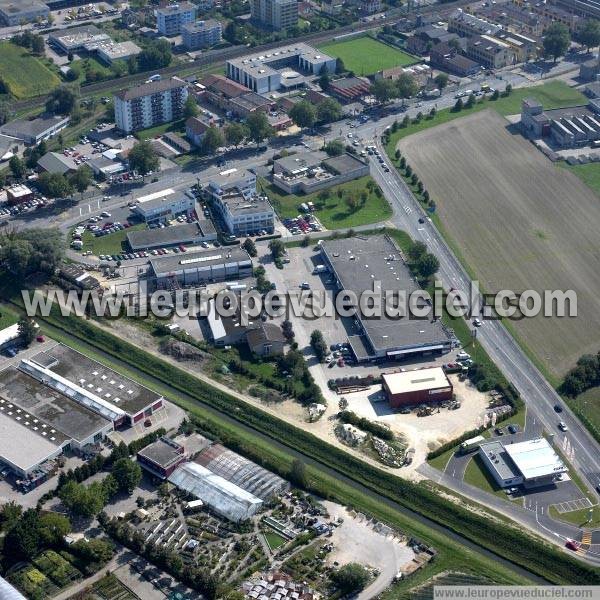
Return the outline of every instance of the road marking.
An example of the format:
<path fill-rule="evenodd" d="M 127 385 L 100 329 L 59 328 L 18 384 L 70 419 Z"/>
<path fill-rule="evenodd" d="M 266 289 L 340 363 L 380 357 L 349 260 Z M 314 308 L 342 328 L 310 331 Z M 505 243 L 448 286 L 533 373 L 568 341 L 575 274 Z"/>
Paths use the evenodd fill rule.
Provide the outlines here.
<path fill-rule="evenodd" d="M 588 531 L 585 531 L 582 536 L 582 538 L 581 543 L 585 545 L 591 545 L 592 541 L 592 533 Z"/>

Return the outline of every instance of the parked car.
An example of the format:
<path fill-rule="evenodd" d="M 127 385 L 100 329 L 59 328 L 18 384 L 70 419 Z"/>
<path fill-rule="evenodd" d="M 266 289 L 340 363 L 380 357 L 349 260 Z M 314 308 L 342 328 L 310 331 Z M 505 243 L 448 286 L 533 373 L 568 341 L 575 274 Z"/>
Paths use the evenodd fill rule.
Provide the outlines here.
<path fill-rule="evenodd" d="M 494 431 L 498 436 L 503 436 L 505 432 L 504 431 L 502 428 L 497 427 Z"/>
<path fill-rule="evenodd" d="M 510 424 L 508 427 L 508 431 L 512 434 L 519 432 L 519 426 L 515 424 Z"/>

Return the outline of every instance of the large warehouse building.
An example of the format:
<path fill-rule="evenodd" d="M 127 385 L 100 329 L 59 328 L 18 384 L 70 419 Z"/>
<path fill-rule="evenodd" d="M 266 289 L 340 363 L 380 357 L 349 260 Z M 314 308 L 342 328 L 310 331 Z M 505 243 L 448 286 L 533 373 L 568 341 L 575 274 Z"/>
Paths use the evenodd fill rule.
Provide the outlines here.
<path fill-rule="evenodd" d="M 353 291 L 358 297 L 364 291 L 373 290 L 374 282 L 380 282 L 382 292 L 405 292 L 407 297 L 420 289 L 405 263 L 400 250 L 387 234 L 324 241 L 320 244 L 323 261 L 334 276 L 339 289 Z M 396 318 L 388 316 L 384 313 L 380 316 L 365 319 L 358 310 L 356 317 L 362 334 L 349 337 L 349 342 L 358 362 L 381 360 L 399 360 L 410 356 L 447 353 L 451 347 L 451 337 L 440 320 L 423 319 L 410 316 Z"/>
<path fill-rule="evenodd" d="M 538 438 L 532 440 L 506 445 L 496 440 L 483 444 L 479 448 L 479 455 L 487 469 L 501 488 L 523 485 L 527 489 L 550 485 L 554 484 L 567 469 L 564 463 L 545 438 Z"/>
<path fill-rule="evenodd" d="M 202 501 L 215 512 L 235 522 L 246 520 L 258 512 L 264 501 L 197 463 L 185 463 L 175 470 L 168 480 L 177 487 L 189 493 Z"/>
<path fill-rule="evenodd" d="M 252 275 L 252 261 L 247 252 L 238 246 L 232 246 L 199 251 L 189 251 L 184 254 L 169 255 L 151 259 L 150 263 L 149 276 L 156 287 L 165 289 L 170 287 L 191 286 L 234 279 L 241 279 Z"/>
<path fill-rule="evenodd" d="M 453 395 L 453 387 L 442 367 L 435 367 L 401 372 L 382 374 L 382 386 L 391 407 L 413 406 L 425 403 L 440 402 L 451 400 Z"/>

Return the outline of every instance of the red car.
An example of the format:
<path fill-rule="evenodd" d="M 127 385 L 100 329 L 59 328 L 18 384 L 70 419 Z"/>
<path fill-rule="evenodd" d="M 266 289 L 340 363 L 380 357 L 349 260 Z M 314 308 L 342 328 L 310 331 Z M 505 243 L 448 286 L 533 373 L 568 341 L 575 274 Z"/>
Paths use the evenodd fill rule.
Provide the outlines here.
<path fill-rule="evenodd" d="M 45 337 L 43 335 L 39 335 L 36 337 L 36 341 L 41 343 L 45 342 Z"/>
<path fill-rule="evenodd" d="M 568 549 L 577 552 L 581 546 L 581 543 L 575 540 L 568 539 L 565 545 Z"/>

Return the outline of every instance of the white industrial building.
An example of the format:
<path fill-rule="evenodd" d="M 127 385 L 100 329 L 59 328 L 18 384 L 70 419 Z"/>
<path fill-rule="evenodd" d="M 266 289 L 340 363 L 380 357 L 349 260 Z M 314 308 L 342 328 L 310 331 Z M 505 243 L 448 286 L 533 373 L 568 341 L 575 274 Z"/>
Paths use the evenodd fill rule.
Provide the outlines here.
<path fill-rule="evenodd" d="M 262 500 L 206 468 L 194 462 L 182 464 L 169 478 L 169 482 L 199 499 L 216 513 L 235 522 L 247 520 L 259 511 L 263 504 Z"/>
<path fill-rule="evenodd" d="M 188 90 L 186 82 L 176 77 L 164 80 L 154 81 L 132 88 L 118 92 L 114 95 L 115 107 L 115 121 L 118 129 L 126 133 L 151 127 L 178 119 L 183 116 L 183 108 L 188 95 Z"/>
<path fill-rule="evenodd" d="M 0 3 L 0 23 L 5 26 L 18 26 L 25 22 L 31 22 L 39 19 L 45 19 L 49 16 L 50 11 L 47 5 L 37 0 L 5 0 Z"/>
<path fill-rule="evenodd" d="M 501 488 L 523 485 L 527 489 L 550 485 L 560 480 L 562 474 L 567 472 L 567 468 L 562 460 L 544 437 L 511 444 L 504 444 L 498 440 L 481 444 L 479 448 L 479 455 L 487 469 Z"/>
<path fill-rule="evenodd" d="M 291 44 L 265 53 L 258 53 L 228 60 L 226 64 L 226 71 L 229 78 L 260 94 L 286 89 L 292 89 L 306 84 L 307 80 L 320 75 L 325 66 L 330 75 L 336 72 L 337 63 L 335 59 L 304 43 Z"/>
<path fill-rule="evenodd" d="M 171 188 L 166 189 L 143 196 L 137 199 L 134 211 L 137 214 L 147 223 L 159 223 L 169 220 L 178 215 L 191 213 L 195 207 L 195 201 L 192 195 L 181 192 L 177 192 Z"/>

